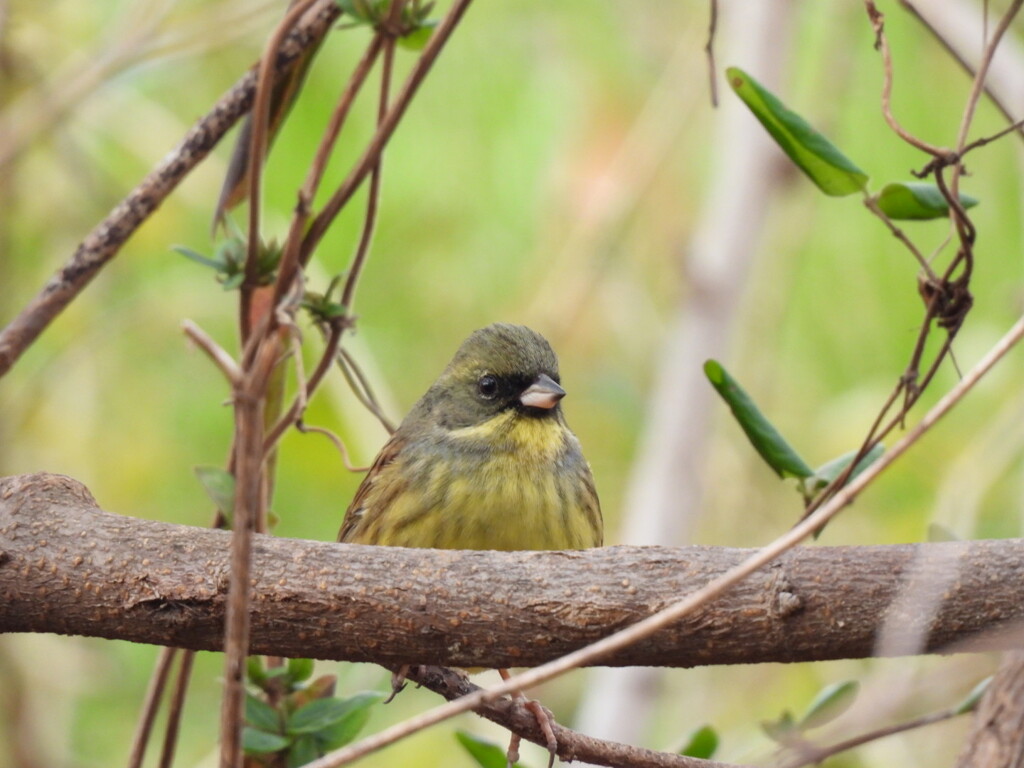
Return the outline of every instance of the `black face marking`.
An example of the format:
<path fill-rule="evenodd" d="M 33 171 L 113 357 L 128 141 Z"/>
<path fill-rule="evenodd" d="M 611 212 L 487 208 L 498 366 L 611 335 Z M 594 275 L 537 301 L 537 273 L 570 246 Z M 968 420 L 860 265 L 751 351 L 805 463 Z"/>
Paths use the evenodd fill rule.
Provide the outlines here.
<path fill-rule="evenodd" d="M 514 409 L 525 415 L 535 417 L 552 416 L 557 409 L 536 408 L 523 405 L 521 401 L 522 394 L 535 382 L 537 376 L 511 375 L 499 375 L 491 373 L 484 373 L 477 378 L 473 386 L 476 398 L 493 413 Z M 557 373 L 553 378 L 558 383 Z"/>

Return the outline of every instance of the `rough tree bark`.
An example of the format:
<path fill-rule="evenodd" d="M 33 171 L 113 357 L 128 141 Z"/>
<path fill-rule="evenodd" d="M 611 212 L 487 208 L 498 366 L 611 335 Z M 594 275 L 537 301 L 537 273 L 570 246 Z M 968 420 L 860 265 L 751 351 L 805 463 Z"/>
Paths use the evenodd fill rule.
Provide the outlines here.
<path fill-rule="evenodd" d="M 958 768 L 1024 768 L 1024 651 L 1017 651 L 1007 655 L 975 712 L 972 732 L 956 764 Z"/>
<path fill-rule="evenodd" d="M 749 551 L 717 547 L 614 547 L 578 552 L 485 552 L 423 550 L 336 544 L 257 536 L 253 572 L 252 652 L 393 664 L 412 663 L 494 667 L 538 665 L 629 625 L 679 598 L 740 561 Z M 871 656 L 876 651 L 875 636 L 890 610 L 901 611 L 900 621 L 918 629 L 922 647 L 901 653 L 1014 648 L 1024 621 L 1024 540 L 1004 540 L 867 547 L 808 547 L 795 550 L 693 616 L 601 662 L 610 665 L 685 666 L 763 662 L 788 662 Z M 83 485 L 63 476 L 39 474 L 0 479 L 0 631 L 78 634 L 213 651 L 221 648 L 228 566 L 229 533 L 130 518 L 102 512 Z M 905 573 L 920 578 L 925 567 L 949 585 L 939 601 L 922 607 L 898 599 Z"/>

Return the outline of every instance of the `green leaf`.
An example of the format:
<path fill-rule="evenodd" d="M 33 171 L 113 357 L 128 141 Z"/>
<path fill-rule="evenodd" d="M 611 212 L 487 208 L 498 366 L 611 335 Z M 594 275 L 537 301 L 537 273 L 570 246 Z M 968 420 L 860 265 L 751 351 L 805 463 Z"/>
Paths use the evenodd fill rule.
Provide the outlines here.
<path fill-rule="evenodd" d="M 407 34 L 398 38 L 397 41 L 400 46 L 408 50 L 416 52 L 420 51 L 425 47 L 431 36 L 436 25 L 436 21 L 432 21 L 421 24 Z"/>
<path fill-rule="evenodd" d="M 213 466 L 195 466 L 194 471 L 199 481 L 210 498 L 224 517 L 230 522 L 233 518 L 233 510 L 235 491 L 235 479 L 232 474 L 221 468 Z"/>
<path fill-rule="evenodd" d="M 928 527 L 927 540 L 930 542 L 941 542 L 960 541 L 959 537 L 950 529 L 938 523 L 930 523 Z"/>
<path fill-rule="evenodd" d="M 732 66 L 726 70 L 730 85 L 791 160 L 826 194 L 832 196 L 845 196 L 864 189 L 869 177 L 801 117 L 787 108 L 777 97 L 741 69 Z"/>
<path fill-rule="evenodd" d="M 507 764 L 507 758 L 505 749 L 491 742 L 464 731 L 459 730 L 455 735 L 457 740 L 481 768 L 505 768 Z M 513 768 L 522 768 L 522 764 L 517 762 Z"/>
<path fill-rule="evenodd" d="M 797 730 L 791 714 L 787 709 L 782 714 L 777 721 L 762 721 L 761 724 L 762 729 L 769 738 L 779 743 L 784 744 L 792 737 Z"/>
<path fill-rule="evenodd" d="M 216 260 L 199 253 L 194 250 L 182 245 L 173 245 L 172 250 L 198 263 L 211 268 L 218 272 L 222 270 L 224 265 Z"/>
<path fill-rule="evenodd" d="M 261 686 L 265 682 L 266 678 L 262 657 L 258 656 L 249 656 L 247 659 L 247 668 L 246 673 L 248 681 L 254 685 Z"/>
<path fill-rule="evenodd" d="M 243 271 L 248 255 L 248 235 L 240 233 L 220 241 L 216 247 L 216 261 L 222 265 L 222 271 L 226 274 L 232 274 Z"/>
<path fill-rule="evenodd" d="M 825 487 L 839 477 L 854 459 L 859 451 L 855 450 L 844 454 L 828 462 L 815 470 L 812 477 L 807 482 L 814 492 Z M 870 449 L 857 464 L 846 481 L 848 483 L 854 479 L 883 454 L 885 450 L 884 445 L 878 443 Z"/>
<path fill-rule="evenodd" d="M 281 730 L 282 720 L 279 712 L 265 702 L 250 694 L 246 694 L 245 703 L 245 722 L 259 730 L 278 734 Z"/>
<path fill-rule="evenodd" d="M 972 690 L 956 707 L 953 711 L 958 715 L 967 713 L 974 710 L 983 695 L 992 681 L 993 677 L 989 676 L 978 683 Z"/>
<path fill-rule="evenodd" d="M 297 658 L 299 659 L 289 659 L 287 663 L 288 676 L 295 683 L 303 682 L 311 677 L 314 671 L 314 661 L 311 659 Z"/>
<path fill-rule="evenodd" d="M 314 322 L 326 323 L 335 318 L 340 317 L 346 314 L 346 307 L 340 303 L 330 300 L 330 288 L 327 293 L 322 295 L 314 292 L 306 292 L 301 304 L 313 317 Z"/>
<path fill-rule="evenodd" d="M 265 732 L 251 727 L 243 727 L 242 742 L 243 749 L 246 753 L 261 754 L 277 752 L 286 748 L 291 744 L 291 740 L 277 734 Z"/>
<path fill-rule="evenodd" d="M 371 24 L 376 22 L 380 14 L 379 3 L 368 0 L 336 0 L 337 4 L 345 14 L 351 17 L 356 21 L 365 24 Z"/>
<path fill-rule="evenodd" d="M 805 478 L 815 474 L 798 454 L 790 447 L 771 423 L 763 416 L 750 397 L 717 361 L 709 360 L 704 365 L 705 373 L 711 384 L 726 402 L 757 452 L 780 477 L 790 477 Z"/>
<path fill-rule="evenodd" d="M 875 199 L 878 206 L 891 220 L 926 220 L 949 217 L 949 205 L 936 185 L 925 182 L 896 182 L 885 185 Z M 966 209 L 977 205 L 979 201 L 971 196 L 959 194 L 960 205 Z"/>
<path fill-rule="evenodd" d="M 349 743 L 356 737 L 365 726 L 371 713 L 371 706 L 383 700 L 384 694 L 372 691 L 366 691 L 344 700 L 348 708 L 347 712 L 342 718 L 332 725 L 322 729 L 316 733 L 316 738 L 325 751 L 336 749 Z"/>
<path fill-rule="evenodd" d="M 297 738 L 289 750 L 287 764 L 289 768 L 299 768 L 312 762 L 323 755 L 324 751 L 320 749 L 317 741 L 314 736 L 308 734 Z"/>
<path fill-rule="evenodd" d="M 276 666 L 268 669 L 265 674 L 265 678 L 269 680 L 277 678 L 284 678 L 289 676 L 289 672 L 287 666 Z"/>
<path fill-rule="evenodd" d="M 822 689 L 812 702 L 805 714 L 798 724 L 798 728 L 802 731 L 821 726 L 837 718 L 851 706 L 859 690 L 859 683 L 855 681 L 847 681 L 840 683 L 832 684 Z"/>
<path fill-rule="evenodd" d="M 691 732 L 684 745 L 679 751 L 679 755 L 703 759 L 710 759 L 717 750 L 719 743 L 719 737 L 716 731 L 709 725 L 705 725 Z"/>
<path fill-rule="evenodd" d="M 299 708 L 289 717 L 286 728 L 287 733 L 291 734 L 314 733 L 322 729 L 333 725 L 343 719 L 348 712 L 349 708 L 346 701 L 334 698 L 315 700 Z"/>
<path fill-rule="evenodd" d="M 347 699 L 318 699 L 309 703 L 295 711 L 288 720 L 285 731 L 290 734 L 315 733 L 329 729 L 340 724 L 346 724 L 345 731 L 352 730 L 359 732 L 369 715 L 369 708 L 383 698 L 383 694 L 376 692 L 364 692 Z M 338 735 L 332 731 L 332 739 Z"/>

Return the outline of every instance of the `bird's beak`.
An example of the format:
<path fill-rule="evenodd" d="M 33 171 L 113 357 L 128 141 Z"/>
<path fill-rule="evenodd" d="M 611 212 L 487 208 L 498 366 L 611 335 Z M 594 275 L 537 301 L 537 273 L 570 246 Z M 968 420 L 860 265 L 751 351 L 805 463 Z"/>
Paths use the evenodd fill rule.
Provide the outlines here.
<path fill-rule="evenodd" d="M 546 409 L 554 408 L 566 393 L 555 381 L 545 374 L 541 374 L 520 396 L 520 401 L 523 406 Z"/>

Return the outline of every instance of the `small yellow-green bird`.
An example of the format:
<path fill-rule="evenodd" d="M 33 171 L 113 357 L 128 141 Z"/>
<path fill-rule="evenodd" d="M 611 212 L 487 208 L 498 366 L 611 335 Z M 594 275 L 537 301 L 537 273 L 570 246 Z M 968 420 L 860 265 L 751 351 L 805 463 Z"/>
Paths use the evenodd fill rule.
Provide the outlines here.
<path fill-rule="evenodd" d="M 348 508 L 338 539 L 344 542 L 395 546 L 491 550 L 548 550 L 589 548 L 602 545 L 603 523 L 592 475 L 575 435 L 568 428 L 560 403 L 566 393 L 560 385 L 557 357 L 543 336 L 521 325 L 494 324 L 470 334 L 436 382 L 427 390 L 380 452 Z"/>

